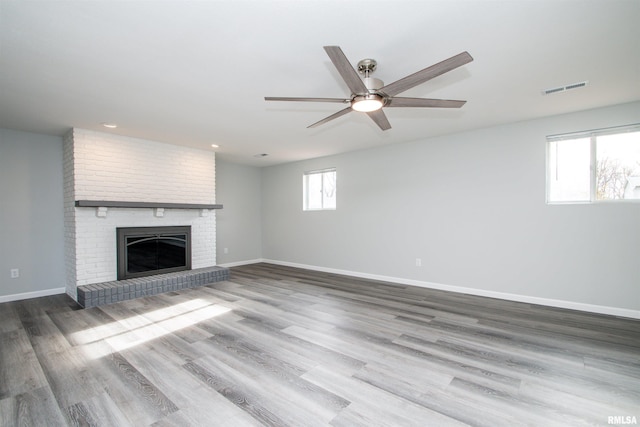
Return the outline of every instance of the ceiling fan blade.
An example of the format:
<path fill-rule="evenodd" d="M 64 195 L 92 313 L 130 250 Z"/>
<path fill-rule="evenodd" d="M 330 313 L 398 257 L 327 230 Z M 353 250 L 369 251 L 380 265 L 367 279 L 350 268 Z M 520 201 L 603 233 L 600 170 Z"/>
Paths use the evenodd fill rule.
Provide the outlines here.
<path fill-rule="evenodd" d="M 364 83 L 346 57 L 340 47 L 336 46 L 325 46 L 324 48 L 334 65 L 353 94 L 365 94 L 369 92 Z"/>
<path fill-rule="evenodd" d="M 465 51 L 457 55 L 415 73 L 382 87 L 379 91 L 384 93 L 391 97 L 445 73 L 473 61 L 473 59 L 469 53 Z"/>
<path fill-rule="evenodd" d="M 387 118 L 382 109 L 381 109 L 366 113 L 383 131 L 391 128 L 391 126 Z"/>
<path fill-rule="evenodd" d="M 342 116 L 352 111 L 351 107 L 348 107 L 335 113 L 319 121 L 308 126 L 307 128 L 311 128 L 316 127 L 332 120 Z"/>
<path fill-rule="evenodd" d="M 290 101 L 313 102 L 319 102 L 340 103 L 349 103 L 351 99 L 337 98 L 314 98 L 292 97 L 264 97 L 265 101 Z"/>
<path fill-rule="evenodd" d="M 436 99 L 416 98 L 398 97 L 394 97 L 389 99 L 389 100 L 385 107 L 403 107 L 426 108 L 460 108 L 467 102 L 460 100 L 450 100 Z"/>

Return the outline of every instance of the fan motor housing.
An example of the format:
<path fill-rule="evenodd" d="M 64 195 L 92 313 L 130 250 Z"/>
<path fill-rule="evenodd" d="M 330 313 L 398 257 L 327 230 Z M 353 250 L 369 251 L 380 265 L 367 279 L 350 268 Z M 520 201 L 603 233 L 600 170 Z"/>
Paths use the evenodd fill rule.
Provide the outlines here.
<path fill-rule="evenodd" d="M 374 92 L 383 87 L 384 85 L 383 81 L 379 79 L 371 77 L 365 77 L 363 80 L 365 85 L 369 91 L 370 92 Z"/>

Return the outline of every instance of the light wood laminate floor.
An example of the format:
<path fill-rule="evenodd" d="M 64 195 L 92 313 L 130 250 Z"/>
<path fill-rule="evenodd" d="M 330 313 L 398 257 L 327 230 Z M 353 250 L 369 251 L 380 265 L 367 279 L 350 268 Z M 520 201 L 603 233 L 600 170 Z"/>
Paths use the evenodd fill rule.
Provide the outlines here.
<path fill-rule="evenodd" d="M 0 425 L 209 426 L 545 426 L 609 425 L 610 421 L 640 421 L 640 321 L 464 295 L 265 264 L 231 268 L 231 280 L 202 287 L 82 310 L 66 294 L 0 304 Z"/>

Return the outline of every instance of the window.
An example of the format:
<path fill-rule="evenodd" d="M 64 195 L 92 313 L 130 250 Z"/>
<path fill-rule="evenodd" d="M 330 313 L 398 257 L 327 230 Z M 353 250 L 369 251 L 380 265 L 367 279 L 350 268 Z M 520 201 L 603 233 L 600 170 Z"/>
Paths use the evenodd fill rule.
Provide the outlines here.
<path fill-rule="evenodd" d="M 327 169 L 305 172 L 303 176 L 303 210 L 336 210 L 336 168 Z"/>
<path fill-rule="evenodd" d="M 620 200 L 640 200 L 640 124 L 622 127 L 548 137 L 547 174 L 547 199 L 548 203 L 569 202 L 586 202 Z"/>

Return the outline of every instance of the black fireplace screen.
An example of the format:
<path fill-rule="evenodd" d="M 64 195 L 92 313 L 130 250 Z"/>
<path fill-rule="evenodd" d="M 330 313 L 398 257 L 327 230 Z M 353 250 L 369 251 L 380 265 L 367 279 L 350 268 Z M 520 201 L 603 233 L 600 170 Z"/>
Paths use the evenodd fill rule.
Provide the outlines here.
<path fill-rule="evenodd" d="M 172 227 L 143 227 L 117 228 L 118 270 L 118 280 L 191 269 L 191 226 L 174 226 Z"/>

